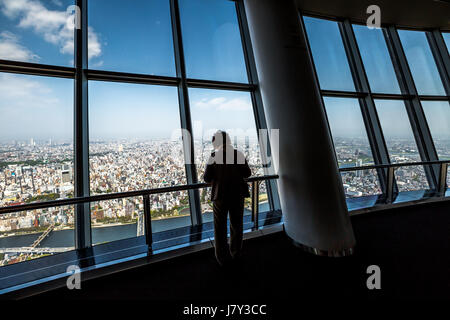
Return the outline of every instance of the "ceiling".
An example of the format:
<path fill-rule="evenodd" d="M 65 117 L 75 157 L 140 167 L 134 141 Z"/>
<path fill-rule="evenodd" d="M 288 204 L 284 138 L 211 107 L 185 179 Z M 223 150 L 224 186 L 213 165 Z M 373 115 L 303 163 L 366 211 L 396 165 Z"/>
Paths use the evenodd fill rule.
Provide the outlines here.
<path fill-rule="evenodd" d="M 379 6 L 381 10 L 381 24 L 393 24 L 404 27 L 425 28 L 439 28 L 450 31 L 450 0 L 295 0 L 300 10 L 304 13 L 311 13 L 331 17 L 345 17 L 357 22 L 365 22 L 369 16 L 366 12 L 367 7 L 374 4 Z"/>

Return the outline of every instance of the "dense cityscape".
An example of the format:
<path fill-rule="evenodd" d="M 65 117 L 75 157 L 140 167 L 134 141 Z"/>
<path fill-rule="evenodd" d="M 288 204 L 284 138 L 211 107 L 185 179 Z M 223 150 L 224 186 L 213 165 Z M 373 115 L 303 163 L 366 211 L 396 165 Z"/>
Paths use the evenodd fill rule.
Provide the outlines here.
<path fill-rule="evenodd" d="M 181 141 L 157 139 L 144 141 L 121 140 L 113 141 L 91 141 L 89 153 L 90 179 L 91 194 L 98 194 L 120 192 L 186 184 L 186 179 Z M 70 142 L 52 141 L 36 141 L 32 138 L 28 141 L 13 141 L 0 144 L 0 206 L 8 206 L 50 200 L 74 197 L 73 156 L 73 146 Z M 73 229 L 74 221 L 74 206 L 67 206 L 7 214 L 0 217 L 0 238 L 50 231 Z M 142 222 L 143 208 L 143 197 L 136 197 L 91 203 L 91 222 L 93 228 L 121 225 Z M 166 219 L 190 214 L 188 194 L 185 190 L 159 194 L 151 197 L 151 219 Z M 364 166 L 373 164 L 373 159 L 366 139 L 335 138 L 336 154 L 340 167 Z M 342 173 L 343 186 L 347 197 L 355 197 L 382 194 L 376 170 L 370 169 Z M 423 167 L 419 166 L 398 168 L 395 174 L 399 191 L 405 191 L 427 189 L 428 185 Z M 420 160 L 413 141 L 389 141 L 392 162 L 412 162 Z M 255 175 L 263 175 L 258 142 L 247 139 L 242 143 L 233 142 L 239 149 L 243 150 Z M 213 148 L 209 141 L 195 140 L 194 151 L 199 180 L 203 175 L 206 162 Z M 208 187 L 200 191 L 201 207 L 202 213 L 211 212 L 210 191 Z M 0 252 L 1 264 L 19 262 L 23 257 Z M 267 192 L 264 182 L 260 187 L 261 201 L 267 201 Z M 450 158 L 450 146 L 438 150 L 440 155 Z M 29 254 L 25 257 L 29 259 L 40 255 Z M 250 202 L 247 198 L 245 207 L 250 208 Z M 138 235 L 143 230 L 138 228 Z"/>
<path fill-rule="evenodd" d="M 145 141 L 91 141 L 89 153 L 90 178 L 91 194 L 110 193 L 163 187 L 186 184 L 184 161 L 181 142 L 161 139 Z M 0 206 L 9 206 L 41 201 L 69 198 L 74 196 L 73 157 L 73 145 L 67 142 L 37 141 L 31 139 L 27 141 L 14 141 L 0 144 Z M 50 228 L 54 231 L 72 229 L 74 224 L 74 206 L 67 206 L 0 215 L 0 238 L 42 232 Z M 103 201 L 91 204 L 91 220 L 93 228 L 135 223 L 142 219 L 143 209 L 142 197 Z M 152 219 L 166 219 L 190 214 L 188 194 L 185 190 L 155 195 L 151 197 L 151 211 Z M 238 148 L 245 152 L 254 176 L 263 174 L 257 141 L 246 139 L 242 146 L 235 141 Z M 200 140 L 195 142 L 195 152 L 199 180 L 203 175 L 205 164 L 212 150 L 209 141 Z M 209 188 L 200 191 L 202 213 L 212 211 Z M 0 258 L 10 263 L 17 262 L 17 256 L 0 253 Z M 265 184 L 261 184 L 260 189 L 262 200 L 267 199 Z M 251 206 L 247 199 L 246 206 Z M 138 233 L 143 231 L 138 228 Z"/>
<path fill-rule="evenodd" d="M 349 138 L 342 138 L 336 137 L 334 140 L 338 162 L 341 168 L 345 167 L 366 166 L 374 164 L 370 148 L 367 139 Z M 355 197 L 382 194 L 379 182 L 377 171 L 373 169 L 347 172 L 341 173 L 344 189 L 347 197 Z M 405 167 L 401 167 L 395 170 L 396 183 L 400 192 L 406 191 L 423 190 L 429 188 L 425 173 L 423 166 L 409 166 Z M 391 163 L 407 163 L 421 161 L 414 141 L 398 139 L 388 141 Z M 450 158 L 450 141 L 440 141 L 440 148 L 436 148 L 441 160 Z M 450 177 L 447 176 L 448 181 Z"/>

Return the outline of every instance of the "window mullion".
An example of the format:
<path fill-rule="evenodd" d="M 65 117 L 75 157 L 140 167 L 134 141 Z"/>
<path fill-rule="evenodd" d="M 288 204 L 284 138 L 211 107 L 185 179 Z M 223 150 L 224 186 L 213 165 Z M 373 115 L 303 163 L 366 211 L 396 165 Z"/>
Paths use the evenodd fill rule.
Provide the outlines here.
<path fill-rule="evenodd" d="M 81 28 L 74 28 L 75 38 L 74 37 L 75 63 L 74 122 L 74 193 L 75 197 L 90 196 L 89 169 L 89 139 L 88 116 L 88 82 L 86 74 L 88 59 L 88 34 L 87 11 L 87 0 L 76 0 L 76 4 L 79 9 L 79 13 L 81 16 Z M 90 211 L 90 206 L 88 202 L 84 204 L 77 204 L 75 207 L 75 249 L 81 249 L 92 246 Z"/>
<path fill-rule="evenodd" d="M 181 25 L 178 0 L 170 0 L 170 6 L 173 36 L 175 56 L 176 70 L 177 77 L 180 81 L 178 87 L 178 93 L 181 123 L 181 128 L 190 134 L 183 136 L 183 147 L 187 180 L 188 185 L 198 182 L 197 172 L 195 162 L 194 147 L 194 143 L 189 99 L 185 64 L 181 30 Z M 189 199 L 192 225 L 198 225 L 202 223 L 201 207 L 199 193 L 197 189 L 193 190 L 189 190 Z"/>

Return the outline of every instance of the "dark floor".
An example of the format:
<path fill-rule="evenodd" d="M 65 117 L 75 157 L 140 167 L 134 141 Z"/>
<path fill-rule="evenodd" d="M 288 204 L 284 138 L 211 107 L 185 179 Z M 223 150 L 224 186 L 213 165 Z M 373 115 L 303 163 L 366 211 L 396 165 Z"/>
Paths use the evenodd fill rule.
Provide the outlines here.
<path fill-rule="evenodd" d="M 241 267 L 230 270 L 221 270 L 216 264 L 211 250 L 205 251 L 142 267 L 97 279 L 82 282 L 81 290 L 58 289 L 30 299 L 50 301 L 57 299 L 143 299 L 157 301 L 180 301 L 192 303 L 245 303 L 297 302 L 319 298 L 322 302 L 341 300 L 370 299 L 450 299 L 449 289 L 450 281 L 450 243 L 449 239 L 450 213 L 450 201 L 439 203 L 400 208 L 352 217 L 357 243 L 355 256 L 340 258 L 318 257 L 295 248 L 282 232 L 245 242 L 245 254 Z M 381 290 L 368 290 L 366 286 L 366 268 L 373 263 L 381 268 Z"/>

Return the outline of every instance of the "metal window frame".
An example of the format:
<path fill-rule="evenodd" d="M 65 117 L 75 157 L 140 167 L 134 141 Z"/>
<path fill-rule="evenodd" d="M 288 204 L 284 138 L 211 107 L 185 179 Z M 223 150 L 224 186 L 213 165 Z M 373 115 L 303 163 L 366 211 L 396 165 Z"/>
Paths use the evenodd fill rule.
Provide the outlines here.
<path fill-rule="evenodd" d="M 186 74 L 178 0 L 167 0 L 170 4 L 170 14 L 176 72 L 176 76 L 158 76 L 123 72 L 89 69 L 88 62 L 88 4 L 89 0 L 74 0 L 75 4 L 80 8 L 81 20 L 81 29 L 74 29 L 74 66 L 70 67 L 6 60 L 0 59 L 0 72 L 73 79 L 74 83 L 74 172 L 74 179 L 75 197 L 90 197 L 89 169 L 88 84 L 90 80 L 97 81 L 128 83 L 177 87 L 178 91 L 179 107 L 181 128 L 191 132 L 191 142 L 183 140 L 183 147 L 185 156 L 190 153 L 190 164 L 186 165 L 185 171 L 188 185 L 196 186 L 198 182 L 197 171 L 194 162 L 195 157 L 193 147 L 188 154 L 189 143 L 193 146 L 193 139 L 188 92 L 188 88 L 198 88 L 248 92 L 251 96 L 254 111 L 256 128 L 267 129 L 258 84 L 256 69 L 242 0 L 235 0 L 237 18 L 239 25 L 249 83 L 241 83 L 188 78 Z M 74 241 L 76 249 L 85 249 L 92 246 L 90 210 L 89 204 L 75 203 L 75 237 Z M 190 208 L 191 223 L 193 226 L 202 224 L 202 218 L 199 193 L 198 188 L 188 188 Z M 267 179 L 268 198 L 271 210 L 280 210 L 280 205 L 276 185 L 271 179 Z"/>
<path fill-rule="evenodd" d="M 355 91 L 320 90 L 322 98 L 322 107 L 324 107 L 323 97 L 359 98 L 361 109 L 372 152 L 378 173 L 378 179 L 385 195 L 390 188 L 390 180 L 388 168 L 384 166 L 390 164 L 390 158 L 374 102 L 375 99 L 381 99 L 400 100 L 404 101 L 411 127 L 413 131 L 422 161 L 432 162 L 437 161 L 438 157 L 425 115 L 422 108 L 421 101 L 450 101 L 449 86 L 449 72 L 450 68 L 448 52 L 440 30 L 416 30 L 425 32 L 444 86 L 446 90 L 446 95 L 419 95 L 417 91 L 395 25 L 383 25 L 383 33 L 392 63 L 394 67 L 401 90 L 401 94 L 389 94 L 372 92 L 368 80 L 352 26 L 353 22 L 348 19 L 326 17 L 314 14 L 300 12 L 301 23 L 304 29 L 303 16 L 318 18 L 336 22 L 339 27 L 342 40 L 355 86 Z M 424 167 L 430 189 L 439 189 L 441 168 L 436 164 Z M 312 52 L 308 42 L 308 50 L 312 61 L 313 61 Z M 317 83 L 319 83 L 317 73 L 313 62 Z M 393 192 L 398 191 L 394 183 Z"/>

